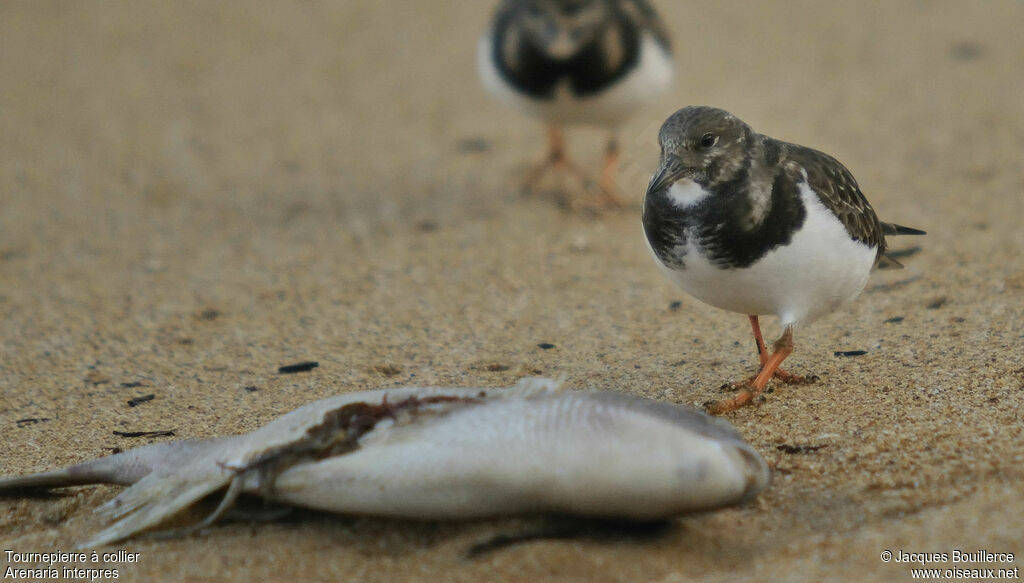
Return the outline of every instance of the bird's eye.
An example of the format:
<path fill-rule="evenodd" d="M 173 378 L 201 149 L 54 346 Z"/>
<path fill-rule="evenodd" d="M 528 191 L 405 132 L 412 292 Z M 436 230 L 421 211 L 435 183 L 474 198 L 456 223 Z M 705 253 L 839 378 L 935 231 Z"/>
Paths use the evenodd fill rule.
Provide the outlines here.
<path fill-rule="evenodd" d="M 709 148 L 715 145 L 718 141 L 718 137 L 713 134 L 709 132 L 702 135 L 697 144 L 702 148 Z"/>

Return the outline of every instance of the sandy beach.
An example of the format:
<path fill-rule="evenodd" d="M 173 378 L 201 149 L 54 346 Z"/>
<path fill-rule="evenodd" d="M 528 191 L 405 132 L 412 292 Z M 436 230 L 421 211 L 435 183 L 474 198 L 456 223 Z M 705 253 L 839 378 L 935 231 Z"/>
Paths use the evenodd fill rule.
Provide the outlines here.
<path fill-rule="evenodd" d="M 492 2 L 181 3 L 147 2 L 5 2 L 0 11 L 0 475 L 47 470 L 156 441 L 245 433 L 308 401 L 343 392 L 395 386 L 508 386 L 524 375 L 564 376 L 571 387 L 608 389 L 693 406 L 722 396 L 721 384 L 751 375 L 757 363 L 746 318 L 701 304 L 678 290 L 661 273 L 644 245 L 639 206 L 657 158 L 657 128 L 670 113 L 690 103 L 724 107 L 768 135 L 828 151 L 849 166 L 882 219 L 928 230 L 928 237 L 892 239 L 894 249 L 921 248 L 902 259 L 906 269 L 875 273 L 858 301 L 798 332 L 787 369 L 821 378 L 809 386 L 776 385 L 764 403 L 726 417 L 774 468 L 774 483 L 754 503 L 679 520 L 658 537 L 609 536 L 530 541 L 470 559 L 464 553 L 474 543 L 536 527 L 537 518 L 422 523 L 299 513 L 280 522 L 225 522 L 201 536 L 170 540 L 133 539 L 105 549 L 139 555 L 99 564 L 129 581 L 905 581 L 913 568 L 1024 568 L 1024 229 L 1024 36 L 1024 3 L 1010 1 L 784 2 L 656 2 L 675 41 L 677 87 L 623 128 L 620 186 L 630 206 L 608 214 L 569 213 L 550 195 L 522 196 L 523 173 L 544 154 L 543 127 L 491 99 L 476 80 L 474 49 L 493 9 Z M 22 553 L 67 550 L 104 525 L 91 511 L 121 489 L 89 485 L 58 497 L 0 498 L 0 548 Z M 584 127 L 568 134 L 579 164 L 597 170 L 605 134 Z M 1014 553 L 1014 562 L 901 561 L 901 554 L 955 552 Z M 312 371 L 279 375 L 278 366 L 317 360 Z M 123 437 L 115 433 L 170 431 L 174 437 Z M 0 556 L 0 571 L 31 566 Z"/>

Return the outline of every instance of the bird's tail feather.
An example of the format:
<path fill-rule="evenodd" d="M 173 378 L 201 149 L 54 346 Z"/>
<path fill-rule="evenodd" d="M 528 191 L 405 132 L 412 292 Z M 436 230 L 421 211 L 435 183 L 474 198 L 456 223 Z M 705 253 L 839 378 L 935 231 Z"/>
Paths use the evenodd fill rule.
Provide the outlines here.
<path fill-rule="evenodd" d="M 926 235 L 925 231 L 892 223 L 881 222 L 882 231 L 884 235 Z"/>

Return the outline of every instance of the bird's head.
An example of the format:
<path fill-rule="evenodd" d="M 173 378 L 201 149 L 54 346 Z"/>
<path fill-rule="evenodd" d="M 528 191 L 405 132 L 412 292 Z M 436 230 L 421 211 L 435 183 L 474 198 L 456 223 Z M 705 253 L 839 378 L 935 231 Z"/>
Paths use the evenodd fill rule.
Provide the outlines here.
<path fill-rule="evenodd" d="M 690 106 L 677 111 L 664 122 L 659 132 L 661 151 L 660 164 L 652 179 L 647 192 L 652 193 L 669 187 L 677 181 L 687 179 L 705 186 L 712 186 L 730 180 L 743 166 L 752 149 L 756 147 L 758 135 L 745 123 L 725 110 L 703 106 Z"/>

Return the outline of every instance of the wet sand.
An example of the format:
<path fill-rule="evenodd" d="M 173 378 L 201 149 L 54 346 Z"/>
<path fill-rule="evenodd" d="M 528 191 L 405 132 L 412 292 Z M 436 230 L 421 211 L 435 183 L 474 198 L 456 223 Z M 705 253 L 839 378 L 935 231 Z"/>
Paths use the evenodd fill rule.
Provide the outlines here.
<path fill-rule="evenodd" d="M 763 404 L 727 416 L 775 468 L 774 484 L 754 504 L 679 520 L 660 538 L 596 537 L 527 542 L 469 560 L 463 552 L 475 542 L 536 527 L 532 518 L 441 525 L 300 514 L 275 523 L 232 522 L 190 539 L 126 541 L 111 548 L 141 553 L 137 563 L 111 563 L 123 580 L 169 581 L 324 580 L 381 581 L 619 581 L 909 580 L 911 564 L 881 561 L 881 552 L 1012 551 L 1021 567 L 1024 463 L 1024 230 L 1024 77 L 1021 3 L 904 2 L 826 6 L 813 3 L 658 3 L 675 37 L 677 89 L 624 127 L 621 187 L 633 206 L 606 216 L 566 213 L 551 196 L 522 197 L 517 183 L 543 150 L 542 127 L 491 100 L 476 81 L 473 50 L 491 9 L 483 2 L 310 4 L 4 3 L 0 15 L 0 474 L 40 471 L 166 438 L 121 438 L 111 432 L 170 430 L 180 439 L 245 432 L 310 400 L 346 391 L 402 385 L 496 386 L 530 375 L 565 376 L 570 386 L 602 388 L 694 405 L 720 396 L 719 386 L 752 373 L 756 361 L 745 318 L 702 305 L 675 289 L 650 259 L 641 234 L 638 206 L 657 155 L 656 130 L 667 114 L 689 103 L 726 107 L 766 134 L 824 149 L 847 163 L 882 218 L 928 230 L 928 237 L 895 239 L 894 248 L 921 246 L 901 270 L 876 273 L 857 302 L 798 332 L 788 369 L 820 376 L 814 386 L 777 386 Z M 115 495 L 116 487 L 83 487 L 62 498 L 0 499 L 0 546 L 20 552 L 66 550 L 102 525 L 90 510 Z M 579 163 L 596 170 L 605 135 L 583 128 L 569 137 Z M 276 368 L 307 359 L 321 363 L 313 371 L 283 376 Z M 979 567 L 950 561 L 928 564 L 941 569 Z"/>

